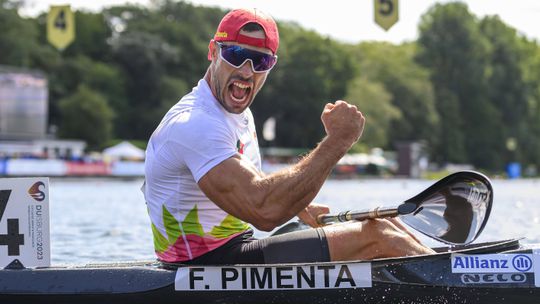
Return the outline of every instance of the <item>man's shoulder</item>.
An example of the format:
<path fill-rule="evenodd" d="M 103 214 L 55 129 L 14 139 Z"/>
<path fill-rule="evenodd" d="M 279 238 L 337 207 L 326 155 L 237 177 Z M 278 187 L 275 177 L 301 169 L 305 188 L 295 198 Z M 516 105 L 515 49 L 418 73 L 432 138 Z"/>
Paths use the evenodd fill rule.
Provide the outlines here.
<path fill-rule="evenodd" d="M 213 138 L 221 134 L 220 136 L 230 136 L 231 130 L 224 116 L 217 113 L 212 109 L 204 106 L 190 105 L 179 106 L 177 103 L 176 109 L 171 109 L 159 128 L 161 134 L 168 134 L 162 139 L 166 140 L 187 142 L 198 141 L 203 141 L 209 138 Z"/>
<path fill-rule="evenodd" d="M 172 110 L 167 124 L 171 127 L 176 128 L 202 128 L 200 127 L 210 128 L 213 126 L 219 126 L 223 127 L 227 125 L 225 117 L 214 109 L 201 105 L 184 105 Z"/>
<path fill-rule="evenodd" d="M 208 137 L 213 138 L 223 136 L 229 137 L 232 131 L 229 126 L 226 116 L 220 108 L 220 106 L 205 86 L 199 81 L 199 85 L 177 102 L 167 113 L 161 122 L 160 125 L 154 134 L 157 140 L 166 141 L 201 141 Z"/>
<path fill-rule="evenodd" d="M 168 122 L 178 127 L 198 126 L 202 124 L 212 125 L 213 124 L 226 124 L 226 118 L 222 111 L 215 105 L 215 101 L 202 94 L 198 94 L 195 90 L 186 95 L 166 114 L 166 119 L 168 115 Z"/>

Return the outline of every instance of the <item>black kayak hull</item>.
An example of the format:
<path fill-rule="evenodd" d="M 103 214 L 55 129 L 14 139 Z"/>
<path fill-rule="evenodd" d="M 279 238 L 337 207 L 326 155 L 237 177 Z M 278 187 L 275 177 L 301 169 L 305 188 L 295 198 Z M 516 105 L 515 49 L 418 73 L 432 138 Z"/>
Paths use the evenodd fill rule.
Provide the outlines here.
<path fill-rule="evenodd" d="M 240 291 L 218 292 L 212 292 L 197 294 L 180 294 L 171 287 L 141 293 L 121 294 L 93 294 L 49 295 L 0 295 L 0 302 L 5 303 L 89 303 L 98 304 L 111 303 L 176 303 L 188 304 L 215 303 L 236 303 L 243 304 L 266 303 L 316 304 L 337 303 L 398 303 L 402 304 L 467 303 L 490 304 L 504 303 L 513 304 L 538 304 L 540 300 L 540 292 L 534 289 L 512 288 L 495 289 L 491 288 L 457 288 L 414 286 L 403 286 L 396 284 L 375 284 L 372 288 L 363 288 L 352 290 L 346 289 L 340 290 L 292 291 L 281 291 L 244 292 Z"/>
<path fill-rule="evenodd" d="M 510 274 L 487 274 L 479 275 L 471 274 L 464 278 L 464 274 L 452 273 L 450 262 L 450 253 L 442 253 L 420 257 L 375 260 L 370 262 L 372 287 L 364 288 L 322 289 L 291 289 L 215 291 L 175 291 L 175 280 L 177 271 L 174 267 L 151 262 L 95 265 L 90 265 L 83 267 L 64 267 L 37 269 L 0 270 L 0 303 L 179 303 L 183 304 L 200 303 L 247 303 L 251 304 L 278 303 L 310 304 L 321 303 L 516 303 L 540 303 L 540 288 L 535 287 L 534 272 L 515 274 L 512 279 Z M 457 251 L 464 254 L 475 254 L 510 252 L 531 253 L 530 249 L 520 249 L 517 240 L 481 244 L 461 248 Z"/>

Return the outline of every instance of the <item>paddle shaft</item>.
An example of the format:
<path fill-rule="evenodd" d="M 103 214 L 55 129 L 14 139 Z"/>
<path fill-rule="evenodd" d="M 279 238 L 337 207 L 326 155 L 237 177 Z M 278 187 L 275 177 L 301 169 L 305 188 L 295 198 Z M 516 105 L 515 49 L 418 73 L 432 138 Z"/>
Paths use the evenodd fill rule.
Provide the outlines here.
<path fill-rule="evenodd" d="M 493 190 L 489 179 L 480 173 L 472 171 L 461 171 L 448 175 L 425 190 L 396 207 L 380 207 L 365 211 L 347 211 L 334 215 L 319 215 L 316 220 L 320 224 L 327 224 L 335 222 L 344 222 L 353 220 L 360 221 L 368 219 L 384 218 L 401 216 L 404 223 L 427 236 L 448 244 L 468 244 L 475 240 L 484 228 L 490 213 L 493 200 Z"/>
<path fill-rule="evenodd" d="M 344 222 L 353 220 L 360 221 L 368 219 L 395 217 L 399 215 L 398 208 L 391 208 L 377 207 L 371 210 L 359 211 L 347 211 L 341 212 L 336 215 L 321 215 L 317 217 L 317 222 L 320 224 L 327 224 L 335 222 Z"/>

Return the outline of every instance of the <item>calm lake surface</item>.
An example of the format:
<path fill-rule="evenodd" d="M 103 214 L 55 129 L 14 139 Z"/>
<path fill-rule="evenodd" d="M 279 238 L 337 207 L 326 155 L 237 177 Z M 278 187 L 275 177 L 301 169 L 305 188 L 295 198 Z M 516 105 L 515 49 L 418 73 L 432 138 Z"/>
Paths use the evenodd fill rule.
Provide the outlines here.
<path fill-rule="evenodd" d="M 50 204 L 51 256 L 53 265 L 134 260 L 154 260 L 153 247 L 150 224 L 141 190 L 142 180 L 92 179 L 50 179 Z M 494 196 L 494 204 L 490 219 L 484 231 L 477 242 L 518 237 L 525 237 L 524 243 L 540 243 L 540 179 L 527 180 L 493 180 Z M 328 204 L 335 213 L 346 210 L 367 208 L 379 206 L 394 206 L 415 195 L 434 183 L 435 181 L 403 179 L 361 179 L 357 180 L 328 180 L 317 197 L 316 202 Z M 421 237 L 428 245 L 440 247 L 440 243 Z M 257 237 L 266 236 L 265 232 L 256 232 Z"/>

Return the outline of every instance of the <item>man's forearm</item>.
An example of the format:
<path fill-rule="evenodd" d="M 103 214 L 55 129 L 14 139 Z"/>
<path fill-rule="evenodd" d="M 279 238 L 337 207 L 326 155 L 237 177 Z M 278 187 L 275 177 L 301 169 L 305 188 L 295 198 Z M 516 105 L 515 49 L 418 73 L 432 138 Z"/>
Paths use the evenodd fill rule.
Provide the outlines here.
<path fill-rule="evenodd" d="M 291 167 L 267 176 L 260 180 L 261 185 L 265 190 L 265 196 L 261 201 L 261 208 L 268 208 L 278 216 L 284 222 L 293 217 L 310 203 L 315 197 L 333 168 L 350 147 L 343 143 L 328 137 L 326 137 L 319 145 L 298 163 Z"/>

